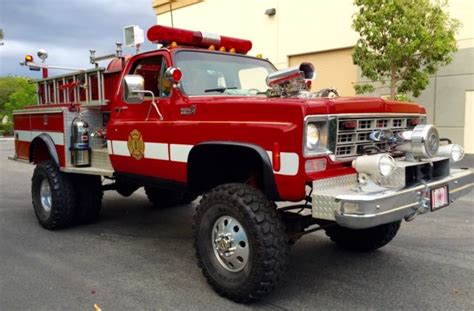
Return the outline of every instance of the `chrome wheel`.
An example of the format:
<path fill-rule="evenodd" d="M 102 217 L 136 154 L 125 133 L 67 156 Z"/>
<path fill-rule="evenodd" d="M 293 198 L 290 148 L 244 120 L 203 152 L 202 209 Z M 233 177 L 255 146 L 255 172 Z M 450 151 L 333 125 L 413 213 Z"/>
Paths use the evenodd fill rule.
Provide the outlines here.
<path fill-rule="evenodd" d="M 40 200 L 42 208 L 45 214 L 49 215 L 51 211 L 52 201 L 51 188 L 49 182 L 47 178 L 46 178 L 42 180 L 40 188 Z"/>
<path fill-rule="evenodd" d="M 214 253 L 220 264 L 227 270 L 233 272 L 241 271 L 247 264 L 249 257 L 249 245 L 247 235 L 244 228 L 238 220 L 231 216 L 222 216 L 216 220 L 213 226 L 212 237 L 212 242 Z"/>

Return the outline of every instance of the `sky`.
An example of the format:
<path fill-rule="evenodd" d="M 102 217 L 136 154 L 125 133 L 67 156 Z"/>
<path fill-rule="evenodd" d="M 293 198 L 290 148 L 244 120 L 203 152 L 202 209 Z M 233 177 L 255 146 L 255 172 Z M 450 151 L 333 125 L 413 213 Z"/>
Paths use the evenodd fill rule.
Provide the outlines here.
<path fill-rule="evenodd" d="M 148 28 L 156 23 L 156 18 L 150 0 L 7 0 L 0 0 L 0 28 L 3 28 L 4 36 L 4 45 L 0 46 L 0 76 L 9 75 L 19 75 L 40 78 L 41 72 L 30 71 L 25 67 L 19 65 L 25 55 L 30 54 L 38 61 L 36 54 L 39 49 L 46 49 L 49 55 L 46 63 L 52 65 L 85 68 L 91 68 L 89 61 L 89 49 L 95 49 L 98 56 L 115 52 L 115 42 L 123 42 L 122 27 L 130 25 L 139 25 L 146 32 Z M 140 51 L 154 50 L 154 45 L 150 44 L 146 39 Z M 124 53 L 131 54 L 135 52 L 134 48 L 124 48 Z M 63 71 L 50 71 L 51 74 L 67 73 Z M 107 65 L 107 61 L 101 65 Z"/>

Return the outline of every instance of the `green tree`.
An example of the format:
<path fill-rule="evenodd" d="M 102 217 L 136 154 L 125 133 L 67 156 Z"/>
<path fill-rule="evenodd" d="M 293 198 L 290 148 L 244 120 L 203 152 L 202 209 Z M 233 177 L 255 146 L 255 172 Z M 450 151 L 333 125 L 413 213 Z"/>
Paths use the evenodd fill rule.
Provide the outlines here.
<path fill-rule="evenodd" d="M 454 53 L 457 49 L 455 35 L 460 24 L 458 20 L 450 18 L 443 8 L 447 5 L 447 1 L 425 0 L 354 0 L 359 10 L 354 16 L 353 27 L 361 35 L 353 52 L 353 63 L 361 67 L 362 75 L 375 82 L 380 82 L 383 86 L 388 81 L 390 90 L 390 98 L 395 99 L 397 93 L 405 94 L 411 92 L 416 98 L 426 88 L 429 82 L 429 76 L 435 74 L 440 67 L 451 62 Z M 354 86 L 357 93 L 373 92 L 375 88 L 370 84 L 360 84 Z"/>
<path fill-rule="evenodd" d="M 6 77 L 0 77 L 0 131 L 4 134 L 10 134 L 12 126 L 12 112 L 17 109 L 20 109 L 27 105 L 32 105 L 36 103 L 36 88 L 34 84 L 32 84 L 28 78 L 24 77 L 4 76 Z M 2 119 L 6 114 L 9 120 L 7 124 L 1 124 Z"/>

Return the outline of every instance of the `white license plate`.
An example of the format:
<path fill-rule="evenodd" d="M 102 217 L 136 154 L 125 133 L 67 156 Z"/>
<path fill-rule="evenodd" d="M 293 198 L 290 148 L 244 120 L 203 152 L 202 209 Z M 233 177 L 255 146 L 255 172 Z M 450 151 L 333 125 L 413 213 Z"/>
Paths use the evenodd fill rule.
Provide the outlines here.
<path fill-rule="evenodd" d="M 431 190 L 431 210 L 434 211 L 441 208 L 449 205 L 449 197 L 448 186 L 446 185 L 441 187 L 437 188 Z"/>

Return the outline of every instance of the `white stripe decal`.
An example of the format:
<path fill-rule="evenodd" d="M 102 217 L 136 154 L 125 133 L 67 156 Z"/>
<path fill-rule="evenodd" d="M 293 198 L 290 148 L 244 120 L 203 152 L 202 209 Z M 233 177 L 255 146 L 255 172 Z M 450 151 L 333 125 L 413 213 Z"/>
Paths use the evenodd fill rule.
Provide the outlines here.
<path fill-rule="evenodd" d="M 15 137 L 17 137 L 17 140 L 22 141 L 31 142 L 31 131 L 16 130 L 15 133 Z"/>
<path fill-rule="evenodd" d="M 299 158 L 297 153 L 280 152 L 280 157 L 281 164 L 280 168 L 280 171 L 274 171 L 275 174 L 284 175 L 294 176 L 298 173 L 299 163 Z M 269 157 L 272 164 L 273 166 L 273 160 L 272 153 L 271 151 L 267 151 L 267 153 Z"/>
<path fill-rule="evenodd" d="M 50 136 L 55 144 L 58 145 L 64 145 L 64 133 L 60 132 L 46 132 L 36 131 L 32 131 L 32 135 L 31 133 L 32 138 L 33 138 L 40 135 L 40 134 L 44 133 Z"/>
<path fill-rule="evenodd" d="M 113 154 L 112 143 L 112 141 L 111 140 L 107 140 L 107 146 L 108 152 L 110 155 Z"/>
<path fill-rule="evenodd" d="M 31 142 L 33 139 L 42 134 L 46 134 L 50 136 L 52 139 L 55 145 L 64 145 L 64 133 L 62 132 L 58 132 L 38 131 L 17 130 L 16 129 L 15 134 L 18 138 L 19 141 L 22 141 Z"/>
<path fill-rule="evenodd" d="M 164 143 L 145 142 L 144 158 L 179 162 L 183 163 L 187 163 L 190 150 L 195 146 L 184 144 L 170 144 L 170 152 L 168 155 L 168 144 Z M 297 153 L 285 152 L 280 152 L 281 163 L 281 167 L 280 171 L 274 171 L 275 174 L 282 175 L 293 176 L 297 175 L 299 167 L 299 157 Z M 128 148 L 127 141 L 120 141 L 114 140 L 112 141 L 108 141 L 108 150 L 110 154 L 125 156 L 131 156 Z M 272 151 L 266 151 L 272 163 Z"/>
<path fill-rule="evenodd" d="M 128 145 L 127 141 L 121 141 L 113 140 L 112 143 L 112 147 L 114 155 L 127 156 L 131 156 L 129 151 L 128 149 Z"/>
<path fill-rule="evenodd" d="M 294 176 L 298 173 L 299 163 L 299 159 L 298 154 L 295 153 L 281 152 L 281 168 L 279 172 L 277 172 L 277 174 Z"/>
<path fill-rule="evenodd" d="M 163 160 L 169 160 L 168 151 L 168 144 L 164 143 L 153 143 L 145 142 L 145 146 L 144 155 L 145 158 Z"/>
<path fill-rule="evenodd" d="M 191 149 L 192 149 L 193 145 L 192 145 L 171 144 L 170 147 L 170 155 L 171 161 L 182 162 L 187 163 L 188 156 Z"/>

